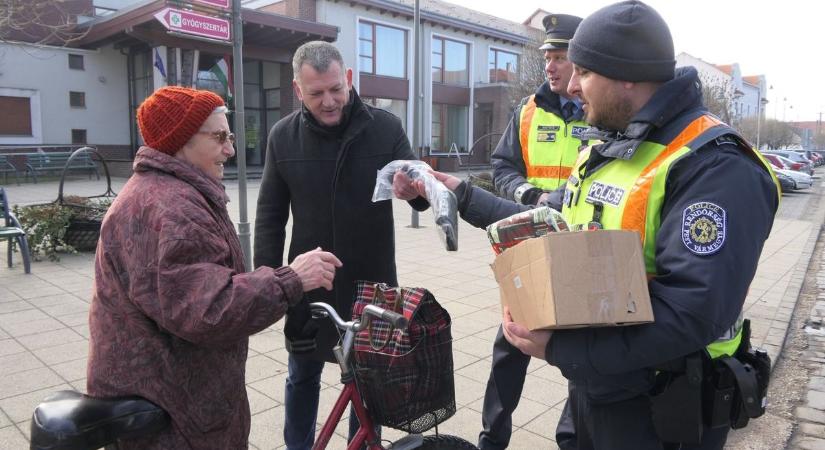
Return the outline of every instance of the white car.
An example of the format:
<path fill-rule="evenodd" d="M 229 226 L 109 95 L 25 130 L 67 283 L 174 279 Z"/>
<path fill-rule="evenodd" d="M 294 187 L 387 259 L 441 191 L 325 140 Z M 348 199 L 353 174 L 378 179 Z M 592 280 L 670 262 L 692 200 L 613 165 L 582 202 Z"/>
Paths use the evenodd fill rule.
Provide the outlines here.
<path fill-rule="evenodd" d="M 777 173 L 782 174 L 792 179 L 795 185 L 795 189 L 805 189 L 810 188 L 813 184 L 813 178 L 809 175 L 798 171 L 790 170 L 780 169 L 772 165 L 773 170 Z"/>

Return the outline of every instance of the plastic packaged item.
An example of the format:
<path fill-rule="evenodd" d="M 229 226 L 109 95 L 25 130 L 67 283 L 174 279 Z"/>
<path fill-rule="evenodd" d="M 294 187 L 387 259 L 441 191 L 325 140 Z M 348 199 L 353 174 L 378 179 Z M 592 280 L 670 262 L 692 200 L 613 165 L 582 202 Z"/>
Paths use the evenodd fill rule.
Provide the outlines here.
<path fill-rule="evenodd" d="M 569 226 L 560 212 L 546 206 L 536 208 L 521 212 L 487 226 L 488 237 L 495 253 L 499 254 L 506 249 L 516 245 L 527 239 L 542 236 L 550 232 L 569 231 Z"/>
<path fill-rule="evenodd" d="M 458 222 L 457 201 L 455 194 L 428 172 L 432 168 L 422 161 L 406 160 L 396 160 L 391 162 L 378 171 L 374 193 L 372 198 L 373 202 L 391 199 L 393 195 L 392 188 L 394 174 L 399 170 L 403 171 L 407 176 L 414 180 L 420 179 L 424 181 L 425 190 L 433 212 L 439 236 L 448 251 L 458 251 Z"/>

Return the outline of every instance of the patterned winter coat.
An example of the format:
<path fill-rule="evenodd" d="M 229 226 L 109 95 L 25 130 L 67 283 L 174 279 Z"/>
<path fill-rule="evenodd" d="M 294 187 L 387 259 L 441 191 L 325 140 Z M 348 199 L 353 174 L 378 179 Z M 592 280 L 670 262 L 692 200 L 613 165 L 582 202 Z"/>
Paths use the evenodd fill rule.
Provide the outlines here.
<path fill-rule="evenodd" d="M 245 274 L 241 247 L 226 208 L 227 197 L 222 185 L 191 165 L 145 146 L 136 155 L 133 174 L 104 218 L 96 256 L 94 296 L 90 311 L 90 344 L 87 390 L 93 396 L 139 395 L 163 407 L 172 417 L 172 426 L 157 435 L 138 441 L 129 441 L 121 448 L 160 449 L 247 449 L 250 426 L 250 414 L 244 380 L 249 336 L 279 320 L 289 306 L 302 298 L 302 284 L 292 269 L 263 267 Z"/>

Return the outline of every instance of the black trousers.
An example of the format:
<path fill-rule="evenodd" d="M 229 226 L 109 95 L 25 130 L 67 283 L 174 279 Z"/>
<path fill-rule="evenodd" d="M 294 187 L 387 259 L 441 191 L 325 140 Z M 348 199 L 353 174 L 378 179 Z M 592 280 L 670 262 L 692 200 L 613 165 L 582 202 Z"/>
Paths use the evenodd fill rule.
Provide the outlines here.
<path fill-rule="evenodd" d="M 730 428 L 704 429 L 702 443 L 698 445 L 693 445 L 662 442 L 657 436 L 652 423 L 649 396 L 640 396 L 622 401 L 604 404 L 595 404 L 589 401 L 586 392 L 586 384 L 578 382 L 571 389 L 564 413 L 571 415 L 567 420 L 567 424 L 574 424 L 574 433 L 560 433 L 566 417 L 562 416 L 557 434 L 557 442 L 562 450 L 722 450 Z"/>
<path fill-rule="evenodd" d="M 527 370 L 531 357 L 523 353 L 507 341 L 500 326 L 495 340 L 493 350 L 491 371 L 486 388 L 483 406 L 482 419 L 483 429 L 479 436 L 479 449 L 484 450 L 496 450 L 508 448 L 512 431 L 512 414 L 516 408 L 521 397 Z M 574 417 L 570 412 L 568 399 L 559 422 L 557 432 L 557 439 L 561 436 L 569 442 L 575 442 L 575 432 Z M 569 389 L 573 389 L 573 383 L 568 384 Z M 552 429 L 552 425 L 548 423 L 548 430 Z"/>
<path fill-rule="evenodd" d="M 658 438 L 653 428 L 649 399 L 644 395 L 627 400 L 606 404 L 592 404 L 586 394 L 586 383 L 568 381 L 568 397 L 557 425 L 555 437 L 560 450 L 643 450 L 647 449 L 678 450 L 715 450 L 723 448 L 729 429 L 705 429 L 702 444 L 698 446 L 664 443 Z M 512 415 L 520 399 L 530 358 L 507 342 L 500 327 L 494 343 L 491 371 L 485 393 L 482 415 L 483 429 L 479 436 L 479 449 L 484 450 L 495 450 L 508 448 L 512 431 Z M 553 427 L 548 423 L 548 431 Z"/>

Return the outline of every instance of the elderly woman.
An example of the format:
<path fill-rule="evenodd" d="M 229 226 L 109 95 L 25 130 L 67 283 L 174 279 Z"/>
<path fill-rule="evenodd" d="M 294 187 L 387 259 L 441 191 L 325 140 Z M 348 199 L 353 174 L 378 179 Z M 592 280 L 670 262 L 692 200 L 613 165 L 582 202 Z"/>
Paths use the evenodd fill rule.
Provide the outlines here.
<path fill-rule="evenodd" d="M 234 155 L 234 135 L 230 133 L 223 100 L 212 92 L 165 86 L 146 99 L 136 112 L 139 129 L 147 146 L 140 148 L 134 162 L 134 173 L 108 211 L 102 225 L 95 266 L 95 290 L 90 312 L 90 349 L 87 388 L 89 395 L 104 397 L 139 395 L 163 407 L 172 417 L 172 425 L 157 435 L 121 443 L 121 448 L 150 449 L 245 449 L 248 445 L 250 414 L 244 378 L 249 336 L 268 327 L 283 316 L 288 308 L 302 300 L 303 292 L 321 287 L 331 289 L 338 258 L 319 249 L 300 255 L 290 266 L 274 269 L 265 266 L 246 273 L 241 248 L 226 208 L 227 198 L 221 183 L 224 163 Z"/>

